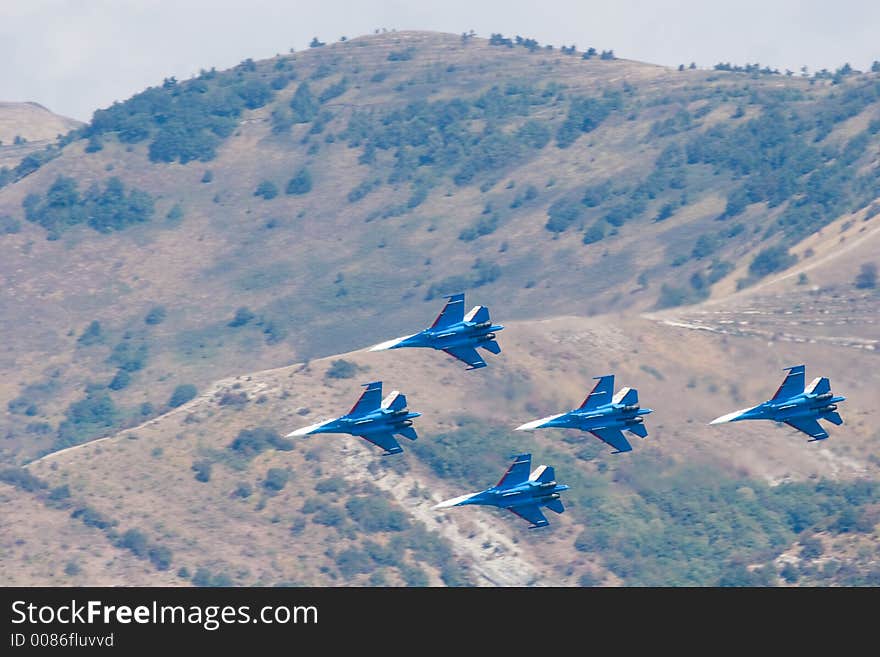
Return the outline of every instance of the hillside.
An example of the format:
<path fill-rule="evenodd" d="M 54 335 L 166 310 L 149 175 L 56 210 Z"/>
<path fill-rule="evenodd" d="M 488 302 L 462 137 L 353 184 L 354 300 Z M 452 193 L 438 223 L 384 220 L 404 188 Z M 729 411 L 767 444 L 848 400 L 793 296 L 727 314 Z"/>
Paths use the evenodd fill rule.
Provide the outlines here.
<path fill-rule="evenodd" d="M 8 412 L 0 420 L 4 507 L 39 516 L 51 538 L 21 537 L 14 522 L 0 531 L 0 575 L 6 581 L 183 584 L 454 584 L 526 585 L 783 583 L 862 584 L 875 581 L 879 446 L 876 410 L 879 294 L 864 273 L 877 259 L 880 222 L 880 74 L 850 72 L 829 77 L 788 77 L 761 70 L 679 70 L 505 40 L 407 31 L 362 37 L 162 84 L 95 114 L 92 122 L 0 173 L 0 332 L 0 402 Z M 825 443 L 808 443 L 787 429 L 759 423 L 709 428 L 709 419 L 772 394 L 782 367 L 802 362 L 847 396 L 844 424 Z M 612 372 L 640 390 L 651 434 L 628 455 L 612 456 L 592 438 L 562 432 L 512 433 L 521 422 L 577 405 L 596 375 Z M 509 455 L 525 448 L 555 467 L 572 492 L 548 531 L 526 533 L 516 517 L 484 509 L 429 510 L 434 501 L 495 482 Z M 406 351 L 365 353 L 365 346 L 428 325 L 446 293 L 464 290 L 504 325 L 502 354 L 484 370 L 467 373 L 440 354 Z M 360 382 L 377 379 L 408 394 L 422 437 L 399 458 L 381 458 L 363 442 L 333 435 L 289 443 L 279 435 L 348 408 Z M 336 379 L 327 371 L 340 357 L 359 367 L 353 378 Z M 842 555 L 831 568 L 821 545 Z"/>
<path fill-rule="evenodd" d="M 26 102 L 22 103 L 0 102 L 0 169 L 5 167 L 11 169 L 17 166 L 27 156 L 43 149 L 56 140 L 56 138 L 82 126 L 82 122 L 55 114 L 39 104 Z"/>
<path fill-rule="evenodd" d="M 820 533 L 839 542 L 870 537 L 880 493 L 877 483 L 880 443 L 872 401 L 880 382 L 875 372 L 859 375 L 860 353 L 847 347 L 817 348 L 779 342 L 768 352 L 765 345 L 747 337 L 717 341 L 711 334 L 671 328 L 645 319 L 566 317 L 535 322 L 512 322 L 504 332 L 504 353 L 476 376 L 441 355 L 417 350 L 384 353 L 354 352 L 341 357 L 359 368 L 356 377 L 339 379 L 327 375 L 337 357 L 221 380 L 197 398 L 169 414 L 111 438 L 48 455 L 27 468 L 52 490 L 67 485 L 66 509 L 84 508 L 113 526 L 107 530 L 112 543 L 132 528 L 171 552 L 170 569 L 226 574 L 236 584 L 466 583 L 499 585 L 656 584 L 714 584 L 733 575 L 741 562 L 766 566 L 796 542 Z M 816 371 L 835 371 L 835 388 L 847 391 L 847 424 L 824 443 L 808 443 L 792 430 L 759 423 L 718 428 L 705 425 L 717 412 L 769 394 L 776 382 L 751 375 L 759 362 L 770 372 L 804 357 Z M 595 374 L 613 371 L 620 385 L 638 385 L 642 401 L 656 410 L 649 420 L 650 435 L 629 454 L 614 456 L 595 439 L 573 432 L 513 433 L 511 428 L 528 419 L 577 405 Z M 382 457 L 364 441 L 343 436 L 316 436 L 273 447 L 253 431 L 278 435 L 345 410 L 358 392 L 358 383 L 381 375 L 388 385 L 406 392 L 411 408 L 424 414 L 416 423 L 421 438 L 398 457 Z M 510 454 L 527 449 L 539 460 L 556 465 L 559 480 L 571 484 L 567 514 L 553 517 L 548 531 L 526 532 L 520 519 L 504 512 L 475 508 L 431 511 L 432 503 L 494 482 Z M 279 490 L 268 484 L 272 469 L 285 473 Z M 166 581 L 167 569 L 155 570 L 156 583 Z M 836 495 L 852 500 L 842 507 Z"/>
<path fill-rule="evenodd" d="M 351 350 L 420 321 L 442 292 L 478 287 L 481 299 L 515 317 L 631 312 L 701 300 L 714 286 L 747 285 L 792 261 L 773 247 L 781 239 L 795 242 L 846 213 L 862 211 L 877 197 L 878 76 L 858 73 L 832 81 L 726 71 L 674 70 L 634 62 L 430 33 L 392 33 L 359 38 L 180 81 L 172 80 L 96 114 L 92 124 L 11 173 L 0 193 L 0 216 L 18 231 L 3 235 L 0 275 L 9 294 L 0 299 L 0 321 L 6 341 L 0 399 L 13 413 L 4 420 L 4 458 L 19 461 L 161 413 L 178 384 L 202 386 L 224 376 Z M 764 143 L 773 157 L 754 159 Z"/>

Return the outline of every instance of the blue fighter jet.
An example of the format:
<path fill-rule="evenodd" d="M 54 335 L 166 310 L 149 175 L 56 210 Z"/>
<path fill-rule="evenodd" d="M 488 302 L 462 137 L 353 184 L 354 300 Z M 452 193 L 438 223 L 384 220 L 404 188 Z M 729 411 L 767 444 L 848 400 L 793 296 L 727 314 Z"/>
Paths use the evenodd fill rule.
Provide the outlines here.
<path fill-rule="evenodd" d="M 744 420 L 771 420 L 784 423 L 810 436 L 810 442 L 827 438 L 828 434 L 817 420 L 824 419 L 836 425 L 844 424 L 841 416 L 836 412 L 838 403 L 844 401 L 845 397 L 832 395 L 829 379 L 825 377 L 817 377 L 805 390 L 805 365 L 783 368 L 789 372 L 771 399 L 751 408 L 742 409 L 722 416 L 713 420 L 710 424 L 718 424 Z"/>
<path fill-rule="evenodd" d="M 465 294 L 461 293 L 445 297 L 448 301 L 442 312 L 438 315 L 431 327 L 415 334 L 394 339 L 372 346 L 369 351 L 378 351 L 408 347 L 428 347 L 442 350 L 467 364 L 469 370 L 485 367 L 486 363 L 475 348 L 480 347 L 497 355 L 502 351 L 495 339 L 495 332 L 502 330 L 504 326 L 491 324 L 488 308 L 481 306 L 476 306 L 464 315 Z"/>
<path fill-rule="evenodd" d="M 442 502 L 432 507 L 436 509 L 467 505 L 487 505 L 507 509 L 531 523 L 529 529 L 547 526 L 549 523 L 540 508 L 544 506 L 557 513 L 563 513 L 565 509 L 560 498 L 560 492 L 568 490 L 569 486 L 556 483 L 553 467 L 542 465 L 530 473 L 531 465 L 531 454 L 519 454 L 499 482 L 495 486 L 480 492 L 465 495 Z"/>
<path fill-rule="evenodd" d="M 412 419 L 419 417 L 420 413 L 406 411 L 406 397 L 397 391 L 393 391 L 382 400 L 382 381 L 364 384 L 365 390 L 348 414 L 338 418 L 324 421 L 298 429 L 290 433 L 287 437 L 310 435 L 322 433 L 345 433 L 361 437 L 385 450 L 384 455 L 397 454 L 403 451 L 394 435 L 401 435 L 411 440 L 417 440 L 417 435 L 412 426 Z"/>
<path fill-rule="evenodd" d="M 639 407 L 637 389 L 624 387 L 613 396 L 614 384 L 614 375 L 607 375 L 595 378 L 599 380 L 579 408 L 570 411 L 529 422 L 516 428 L 516 430 L 530 430 L 549 427 L 578 429 L 584 431 L 588 431 L 615 449 L 614 454 L 633 450 L 622 431 L 628 431 L 643 438 L 648 436 L 642 415 L 650 414 L 653 410 Z"/>

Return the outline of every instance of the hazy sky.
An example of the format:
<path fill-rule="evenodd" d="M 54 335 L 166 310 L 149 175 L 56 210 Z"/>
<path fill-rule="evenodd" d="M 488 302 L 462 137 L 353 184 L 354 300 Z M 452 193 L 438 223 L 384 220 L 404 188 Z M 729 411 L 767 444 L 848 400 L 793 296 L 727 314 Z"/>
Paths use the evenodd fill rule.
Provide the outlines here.
<path fill-rule="evenodd" d="M 532 37 L 545 44 L 614 49 L 616 56 L 672 66 L 693 61 L 705 68 L 723 60 L 735 63 L 758 62 L 783 70 L 835 68 L 846 62 L 863 71 L 880 57 L 880 1 L 876 0 L 595 0 L 406 0 L 0 0 L 0 101 L 36 100 L 57 113 L 88 121 L 93 111 L 129 96 L 172 75 L 182 80 L 206 67 L 228 68 L 248 57 L 258 59 L 305 48 L 314 35 L 328 42 L 374 32 L 375 28 L 436 30 L 457 33 L 472 29 L 485 38 L 494 32 Z"/>

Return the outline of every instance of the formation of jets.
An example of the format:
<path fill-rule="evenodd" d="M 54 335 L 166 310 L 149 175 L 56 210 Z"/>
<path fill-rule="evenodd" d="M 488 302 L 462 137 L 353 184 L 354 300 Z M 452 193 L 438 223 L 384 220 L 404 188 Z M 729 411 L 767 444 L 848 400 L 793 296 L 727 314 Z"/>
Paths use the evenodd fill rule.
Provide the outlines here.
<path fill-rule="evenodd" d="M 613 454 L 633 451 L 624 431 L 645 439 L 648 434 L 644 419 L 653 409 L 640 407 L 636 388 L 624 387 L 614 393 L 614 374 L 596 377 L 597 383 L 578 408 L 521 424 L 515 430 L 532 430 L 550 428 L 575 429 L 590 433 L 613 448 Z M 465 315 L 465 294 L 446 296 L 447 303 L 430 327 L 419 332 L 375 345 L 368 350 L 377 351 L 409 347 L 426 347 L 443 351 L 468 365 L 469 370 L 488 366 L 476 349 L 481 348 L 496 355 L 502 352 L 495 335 L 505 327 L 492 323 L 486 306 L 475 306 Z M 715 419 L 711 425 L 746 420 L 770 420 L 786 424 L 808 435 L 811 442 L 829 437 L 817 420 L 824 419 L 836 425 L 844 423 L 836 408 L 845 397 L 832 395 L 828 378 L 818 377 L 806 388 L 804 364 L 787 368 L 788 374 L 772 398 L 754 407 L 738 410 Z M 298 429 L 290 433 L 289 437 L 324 433 L 349 434 L 363 438 L 383 449 L 383 456 L 404 452 L 394 436 L 417 440 L 412 421 L 422 414 L 408 410 L 405 396 L 396 390 L 383 398 L 381 380 L 364 384 L 365 391 L 347 414 Z M 530 529 L 549 525 L 541 509 L 545 507 L 557 513 L 565 511 L 560 495 L 568 486 L 557 483 L 553 466 L 541 465 L 531 471 L 531 454 L 519 454 L 497 484 L 480 492 L 463 495 L 437 504 L 434 509 L 468 505 L 487 505 L 510 510 L 530 523 Z"/>

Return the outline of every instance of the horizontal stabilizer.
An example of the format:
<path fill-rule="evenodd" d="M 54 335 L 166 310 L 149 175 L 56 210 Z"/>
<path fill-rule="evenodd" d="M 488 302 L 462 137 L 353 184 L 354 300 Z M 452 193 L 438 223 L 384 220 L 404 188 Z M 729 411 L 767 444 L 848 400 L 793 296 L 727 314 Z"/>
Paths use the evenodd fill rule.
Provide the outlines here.
<path fill-rule="evenodd" d="M 471 322 L 477 324 L 485 323 L 490 321 L 489 310 L 484 306 L 475 306 L 464 316 L 464 321 Z"/>
<path fill-rule="evenodd" d="M 843 424 L 843 420 L 839 413 L 835 411 L 836 412 L 829 412 L 822 416 L 824 420 L 825 419 L 833 423 L 834 424 L 839 426 Z"/>
<path fill-rule="evenodd" d="M 631 426 L 627 426 L 626 429 L 630 432 L 645 439 L 648 435 L 648 431 L 644 424 L 636 424 Z"/>
<path fill-rule="evenodd" d="M 384 449 L 386 455 L 402 453 L 404 451 L 391 433 L 372 433 L 359 436 L 366 440 Z"/>
<path fill-rule="evenodd" d="M 814 440 L 819 440 L 827 438 L 828 434 L 821 426 L 816 419 L 800 417 L 787 420 L 784 422 L 793 428 L 806 434 Z"/>
<path fill-rule="evenodd" d="M 520 506 L 514 507 L 509 507 L 510 511 L 531 523 L 530 528 L 535 528 L 547 526 L 549 523 L 537 504 L 528 504 Z"/>
<path fill-rule="evenodd" d="M 805 365 L 799 365 L 794 367 L 786 368 L 788 372 L 782 384 L 781 384 L 772 398 L 772 400 L 783 399 L 787 399 L 803 393 L 805 388 Z"/>
<path fill-rule="evenodd" d="M 632 447 L 619 429 L 613 428 L 598 428 L 589 431 L 602 441 L 615 448 L 616 453 L 632 451 Z"/>
<path fill-rule="evenodd" d="M 486 365 L 485 361 L 479 355 L 475 348 L 460 346 L 442 349 L 447 353 L 457 359 L 469 365 L 469 369 L 475 369 L 485 367 Z"/>
<path fill-rule="evenodd" d="M 396 431 L 398 434 L 403 436 L 411 440 L 417 440 L 418 436 L 414 428 L 412 427 L 403 427 Z"/>
<path fill-rule="evenodd" d="M 501 353 L 501 347 L 496 341 L 492 340 L 481 343 L 479 346 L 496 355 Z"/>
<path fill-rule="evenodd" d="M 563 503 L 560 499 L 556 499 L 549 502 L 544 506 L 558 514 L 564 513 L 565 509 Z"/>

